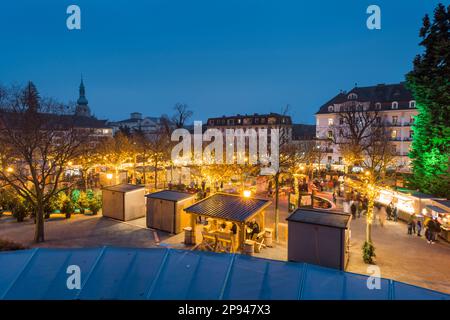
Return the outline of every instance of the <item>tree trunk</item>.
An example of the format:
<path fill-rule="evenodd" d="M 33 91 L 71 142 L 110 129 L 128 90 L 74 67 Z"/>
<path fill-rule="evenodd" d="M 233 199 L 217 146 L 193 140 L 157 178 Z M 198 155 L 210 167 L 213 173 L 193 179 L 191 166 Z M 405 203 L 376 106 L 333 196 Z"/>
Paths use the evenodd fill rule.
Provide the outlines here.
<path fill-rule="evenodd" d="M 279 173 L 276 173 L 275 176 L 275 241 L 278 242 L 279 240 Z"/>
<path fill-rule="evenodd" d="M 155 184 L 154 182 L 155 191 L 157 190 L 158 176 L 157 169 L 158 171 L 158 162 L 156 159 L 155 161 L 154 173 L 155 177 Z"/>
<path fill-rule="evenodd" d="M 372 229 L 373 218 L 374 198 L 375 197 L 369 196 L 368 199 L 367 217 L 366 220 L 366 241 L 371 243 L 372 241 L 371 233 Z"/>
<path fill-rule="evenodd" d="M 42 204 L 38 204 L 38 207 L 36 211 L 36 216 L 35 235 L 34 239 L 35 243 L 44 242 L 44 205 Z"/>

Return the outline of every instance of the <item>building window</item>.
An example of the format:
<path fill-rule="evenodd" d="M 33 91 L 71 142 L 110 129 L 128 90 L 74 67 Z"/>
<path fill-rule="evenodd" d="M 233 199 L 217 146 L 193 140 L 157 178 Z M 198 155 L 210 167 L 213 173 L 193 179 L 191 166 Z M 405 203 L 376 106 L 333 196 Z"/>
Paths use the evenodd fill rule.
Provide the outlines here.
<path fill-rule="evenodd" d="M 343 158 L 341 157 L 338 158 L 339 164 L 342 164 Z"/>
<path fill-rule="evenodd" d="M 344 118 L 340 118 L 339 120 L 339 124 L 342 125 L 344 124 Z"/>
<path fill-rule="evenodd" d="M 329 139 L 333 138 L 333 132 L 332 131 L 328 131 L 327 135 Z"/>
<path fill-rule="evenodd" d="M 332 161 L 332 156 L 328 156 L 328 163 L 331 163 Z"/>
<path fill-rule="evenodd" d="M 416 106 L 416 102 L 413 100 L 409 102 L 409 108 L 415 108 Z"/>
<path fill-rule="evenodd" d="M 414 116 L 411 115 L 410 118 L 410 124 L 413 124 L 414 122 Z"/>
<path fill-rule="evenodd" d="M 329 112 L 333 112 L 333 106 L 329 106 L 328 109 Z"/>
<path fill-rule="evenodd" d="M 396 139 L 397 137 L 397 130 L 392 130 L 391 133 L 391 137 L 392 139 Z"/>
<path fill-rule="evenodd" d="M 357 94 L 353 93 L 350 93 L 348 96 L 348 100 L 353 100 L 357 99 L 358 95 L 357 97 Z"/>
<path fill-rule="evenodd" d="M 319 126 L 320 122 L 318 118 L 316 120 L 316 126 Z"/>
<path fill-rule="evenodd" d="M 376 123 L 379 124 L 381 123 L 381 118 L 382 117 L 378 116 L 376 118 Z"/>
<path fill-rule="evenodd" d="M 412 139 L 413 137 L 413 130 L 410 130 L 409 133 L 409 138 Z"/>
<path fill-rule="evenodd" d="M 398 109 L 398 102 L 394 101 L 393 103 L 392 101 L 392 109 Z"/>
<path fill-rule="evenodd" d="M 392 116 L 392 124 L 396 125 L 398 122 L 398 116 Z"/>
<path fill-rule="evenodd" d="M 333 118 L 328 118 L 328 125 L 331 126 L 332 126 L 334 121 L 333 122 Z"/>
<path fill-rule="evenodd" d="M 381 110 L 381 103 L 377 102 L 375 105 L 375 109 L 377 110 Z"/>

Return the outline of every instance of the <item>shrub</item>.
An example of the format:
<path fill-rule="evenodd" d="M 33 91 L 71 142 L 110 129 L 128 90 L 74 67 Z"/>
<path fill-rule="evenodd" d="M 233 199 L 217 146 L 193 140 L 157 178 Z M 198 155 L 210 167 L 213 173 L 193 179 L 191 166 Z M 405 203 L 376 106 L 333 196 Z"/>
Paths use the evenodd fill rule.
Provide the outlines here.
<path fill-rule="evenodd" d="M 0 251 L 4 251 L 21 250 L 26 249 L 28 248 L 18 243 L 12 241 L 1 239 L 0 240 Z"/>
<path fill-rule="evenodd" d="M 77 207 L 80 209 L 80 213 L 83 214 L 85 213 L 85 209 L 89 208 L 90 204 L 90 202 L 87 193 L 83 192 L 81 192 L 78 198 L 78 203 Z"/>
<path fill-rule="evenodd" d="M 365 241 L 362 248 L 363 254 L 363 259 L 366 264 L 373 264 L 374 262 L 373 258 L 376 257 L 375 252 L 375 248 L 371 242 L 369 242 Z"/>
<path fill-rule="evenodd" d="M 96 194 L 95 196 L 94 193 L 92 197 L 89 201 L 89 207 L 92 212 L 92 214 L 96 215 L 99 212 L 102 207 L 102 199 L 101 194 Z"/>

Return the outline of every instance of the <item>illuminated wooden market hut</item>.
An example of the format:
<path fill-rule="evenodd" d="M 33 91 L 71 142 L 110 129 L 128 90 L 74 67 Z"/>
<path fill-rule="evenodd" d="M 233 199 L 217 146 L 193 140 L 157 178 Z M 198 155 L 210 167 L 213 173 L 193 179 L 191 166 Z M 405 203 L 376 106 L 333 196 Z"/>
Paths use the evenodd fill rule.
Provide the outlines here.
<path fill-rule="evenodd" d="M 265 210 L 271 203 L 271 201 L 262 199 L 231 194 L 221 193 L 216 193 L 184 209 L 186 213 L 191 214 L 191 226 L 193 231 L 193 242 L 198 244 L 198 230 L 202 235 L 202 241 L 206 241 L 209 237 L 212 241 L 210 250 L 219 251 L 214 249 L 220 246 L 221 239 L 227 239 L 229 234 L 233 239 L 233 250 L 242 249 L 244 242 L 249 238 L 249 224 L 258 224 L 259 230 L 262 234 L 265 229 Z M 218 243 L 214 243 L 214 237 Z"/>

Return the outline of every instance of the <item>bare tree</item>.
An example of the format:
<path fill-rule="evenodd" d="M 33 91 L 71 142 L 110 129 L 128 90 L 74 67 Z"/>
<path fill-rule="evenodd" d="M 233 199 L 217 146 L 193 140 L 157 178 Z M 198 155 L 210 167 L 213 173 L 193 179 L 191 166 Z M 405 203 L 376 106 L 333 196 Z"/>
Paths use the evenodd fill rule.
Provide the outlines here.
<path fill-rule="evenodd" d="M 68 162 L 77 157 L 86 138 L 86 134 L 76 128 L 75 119 L 66 113 L 67 107 L 49 99 L 41 99 L 34 84 L 30 82 L 26 87 L 19 90 L 12 88 L 7 93 L 7 97 L 2 99 L 2 108 L 0 112 L 0 149 L 3 150 L 0 174 L 0 180 L 4 184 L 9 186 L 32 207 L 36 215 L 35 242 L 44 242 L 44 222 L 45 208 L 51 199 L 64 189 L 61 185 Z"/>
<path fill-rule="evenodd" d="M 329 131 L 329 137 L 339 148 L 339 150 L 343 157 L 345 164 L 350 166 L 363 164 L 364 156 L 364 152 L 367 148 L 367 144 L 372 134 L 372 129 L 380 118 L 378 110 L 377 111 L 371 103 L 361 103 L 354 101 L 350 101 L 340 107 L 341 109 L 338 114 L 338 123 L 334 124 L 330 133 Z"/>
<path fill-rule="evenodd" d="M 172 117 L 172 122 L 175 124 L 176 128 L 183 128 L 188 118 L 189 119 L 193 114 L 193 113 L 189 108 L 188 104 L 176 103 L 174 107 L 175 113 Z"/>

